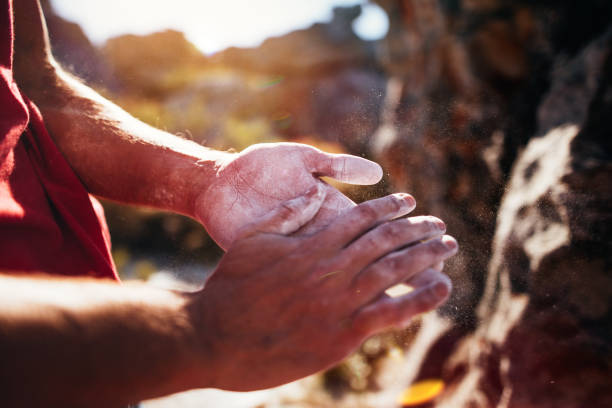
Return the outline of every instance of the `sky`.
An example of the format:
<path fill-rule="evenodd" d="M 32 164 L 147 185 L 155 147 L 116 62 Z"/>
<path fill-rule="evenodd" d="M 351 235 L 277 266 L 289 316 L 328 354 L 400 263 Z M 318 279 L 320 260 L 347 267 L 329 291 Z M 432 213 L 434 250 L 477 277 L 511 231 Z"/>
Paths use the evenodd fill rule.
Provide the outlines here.
<path fill-rule="evenodd" d="M 333 6 L 345 6 L 357 4 L 364 4 L 364 0 L 169 0 L 52 0 L 52 4 L 58 14 L 67 19 L 78 23 L 93 42 L 99 45 L 109 38 L 126 33 L 139 34 L 146 34 L 170 28 L 184 32 L 187 38 L 206 54 L 210 54 L 231 46 L 248 47 L 257 46 L 267 37 L 281 35 L 293 30 L 307 27 L 316 22 L 330 21 Z M 354 23 L 354 31 L 361 37 L 369 40 L 383 38 L 388 28 L 388 20 L 385 13 L 376 5 L 365 3 L 364 12 Z"/>

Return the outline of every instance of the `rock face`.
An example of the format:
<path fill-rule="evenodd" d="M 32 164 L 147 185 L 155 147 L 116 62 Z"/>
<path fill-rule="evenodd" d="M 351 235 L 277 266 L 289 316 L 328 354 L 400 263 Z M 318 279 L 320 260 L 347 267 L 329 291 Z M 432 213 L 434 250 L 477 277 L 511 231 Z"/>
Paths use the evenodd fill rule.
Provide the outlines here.
<path fill-rule="evenodd" d="M 412 191 L 427 210 L 441 215 L 462 244 L 462 253 L 447 268 L 456 286 L 451 300 L 444 311 L 457 327 L 433 345 L 418 377 L 441 376 L 449 385 L 436 406 L 453 407 L 609 407 L 612 382 L 611 313 L 612 267 L 610 263 L 610 186 L 610 125 L 603 112 L 612 113 L 610 98 L 611 6 L 597 1 L 580 7 L 567 1 L 552 7 L 545 2 L 464 1 L 378 1 L 392 18 L 390 32 L 380 57 L 386 72 L 390 74 L 381 125 L 372 138 L 372 153 L 389 171 L 393 189 Z M 608 20 L 597 17 L 588 22 L 587 16 L 608 15 Z"/>
<path fill-rule="evenodd" d="M 445 220 L 451 233 L 459 237 L 462 243 L 462 251 L 449 264 L 448 270 L 455 283 L 453 296 L 446 309 L 458 325 L 470 328 L 476 323 L 473 311 L 482 293 L 495 225 L 495 213 L 507 178 L 508 164 L 516 150 L 506 148 L 506 144 L 529 129 L 531 111 L 509 124 L 513 115 L 521 115 L 514 108 L 514 100 L 522 102 L 524 90 L 528 89 L 529 44 L 539 37 L 532 24 L 533 12 L 522 5 L 504 5 L 502 14 L 495 2 L 490 2 L 493 9 L 479 10 L 432 0 L 378 1 L 390 17 L 390 32 L 380 48 L 379 61 L 391 78 L 388 84 L 382 125 L 373 136 L 371 143 L 373 156 L 390 172 L 389 180 L 394 190 L 409 191 L 417 197 L 420 211 L 436 214 Z"/>
<path fill-rule="evenodd" d="M 509 407 L 513 408 L 558 407 L 571 408 L 612 406 L 612 246 L 612 183 L 612 152 L 610 148 L 611 122 L 603 117 L 612 113 L 612 31 L 554 70 L 551 87 L 538 112 L 541 135 L 531 140 L 517 161 L 499 211 L 486 291 L 479 308 L 481 322 L 475 333 L 463 340 L 445 367 L 444 374 L 451 386 L 437 407 Z"/>

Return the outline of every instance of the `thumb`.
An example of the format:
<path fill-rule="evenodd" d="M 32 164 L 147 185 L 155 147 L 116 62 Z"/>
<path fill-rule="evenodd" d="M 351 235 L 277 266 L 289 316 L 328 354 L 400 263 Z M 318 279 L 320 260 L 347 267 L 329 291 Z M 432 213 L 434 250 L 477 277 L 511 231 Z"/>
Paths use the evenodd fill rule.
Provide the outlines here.
<path fill-rule="evenodd" d="M 259 233 L 271 233 L 285 235 L 291 234 L 299 229 L 311 220 L 318 212 L 327 194 L 319 181 L 316 185 L 311 188 L 303 195 L 281 203 L 279 206 L 250 224 L 244 227 L 239 235 L 241 239 Z"/>
<path fill-rule="evenodd" d="M 318 176 L 327 176 L 346 183 L 361 185 L 368 185 L 375 184 L 380 181 L 383 175 L 383 170 L 377 163 L 360 157 L 346 154 L 335 154 L 323 152 L 317 149 L 312 149 L 308 162 L 311 167 L 310 171 Z"/>

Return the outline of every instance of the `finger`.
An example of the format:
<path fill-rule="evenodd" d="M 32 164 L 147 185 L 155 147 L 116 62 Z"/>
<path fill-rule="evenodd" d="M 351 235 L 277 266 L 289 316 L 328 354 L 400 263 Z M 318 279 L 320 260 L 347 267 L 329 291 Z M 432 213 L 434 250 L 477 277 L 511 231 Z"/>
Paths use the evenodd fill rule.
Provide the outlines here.
<path fill-rule="evenodd" d="M 369 185 L 378 183 L 381 179 L 383 175 L 383 171 L 380 165 L 372 161 L 356 156 L 345 154 L 335 154 L 323 152 L 313 148 L 308 155 L 308 163 L 310 168 L 309 171 L 317 176 L 327 176 L 346 183 L 361 185 Z"/>
<path fill-rule="evenodd" d="M 405 327 L 414 316 L 434 309 L 446 301 L 450 293 L 452 286 L 449 278 L 442 274 L 438 274 L 435 279 L 426 286 L 420 287 L 405 295 L 395 298 L 384 295 L 378 300 L 362 308 L 355 316 L 353 322 L 353 328 L 366 336 L 368 336 L 392 327 L 398 328 Z"/>
<path fill-rule="evenodd" d="M 242 229 L 238 237 L 243 238 L 258 233 L 272 233 L 286 235 L 293 233 L 310 221 L 318 212 L 325 198 L 326 193 L 322 183 L 317 183 L 303 195 L 284 202 L 278 207 Z"/>
<path fill-rule="evenodd" d="M 327 247 L 333 250 L 344 247 L 368 230 L 382 222 L 406 215 L 415 208 L 416 203 L 413 197 L 404 193 L 397 193 L 381 198 L 368 201 L 360 204 L 346 211 L 335 220 L 324 230 L 314 236 L 318 243 Z"/>
<path fill-rule="evenodd" d="M 444 262 L 442 261 L 432 267 L 434 269 L 438 271 L 442 272 L 444 268 Z"/>
<path fill-rule="evenodd" d="M 429 268 L 417 274 L 405 282 L 409 286 L 414 289 L 425 287 L 431 284 L 440 280 L 446 280 L 448 277 L 441 272 L 433 268 Z"/>
<path fill-rule="evenodd" d="M 357 300 L 363 304 L 367 303 L 378 297 L 386 290 L 395 285 L 407 281 L 422 271 L 456 254 L 458 247 L 455 238 L 445 236 L 415 245 L 400 251 L 394 252 L 386 256 L 362 271 L 354 277 L 351 287 L 351 293 L 357 294 Z"/>
<path fill-rule="evenodd" d="M 405 246 L 441 235 L 445 232 L 446 228 L 445 224 L 439 219 L 431 216 L 420 216 L 392 221 L 382 224 L 368 232 L 349 245 L 346 249 L 345 256 L 351 259 L 351 263 L 358 271 L 365 267 L 379 258 L 393 251 Z"/>

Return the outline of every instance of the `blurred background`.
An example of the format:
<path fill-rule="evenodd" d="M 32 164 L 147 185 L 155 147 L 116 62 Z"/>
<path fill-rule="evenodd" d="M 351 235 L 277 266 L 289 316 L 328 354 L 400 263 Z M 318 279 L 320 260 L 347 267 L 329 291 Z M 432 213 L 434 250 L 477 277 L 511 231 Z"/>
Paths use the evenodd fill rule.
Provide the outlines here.
<path fill-rule="evenodd" d="M 607 0 L 584 1 L 436 0 L 197 1 L 42 0 L 54 53 L 63 66 L 133 115 L 154 126 L 213 148 L 240 150 L 254 143 L 278 141 L 306 142 L 327 151 L 356 154 L 382 163 L 386 176 L 379 185 L 366 188 L 338 187 L 357 202 L 397 191 L 408 191 L 418 199 L 417 214 L 432 214 L 446 220 L 449 233 L 457 237 L 462 251 L 445 266 L 455 285 L 451 300 L 440 310 L 417 319 L 408 330 L 387 333 L 368 340 L 359 351 L 331 370 L 278 389 L 246 394 L 199 390 L 145 403 L 145 407 L 513 407 L 612 407 L 612 316 L 611 209 L 612 3 Z M 190 289 L 200 286 L 222 253 L 199 224 L 180 216 L 104 202 L 113 239 L 113 256 L 123 279 L 140 279 L 166 287 Z"/>

